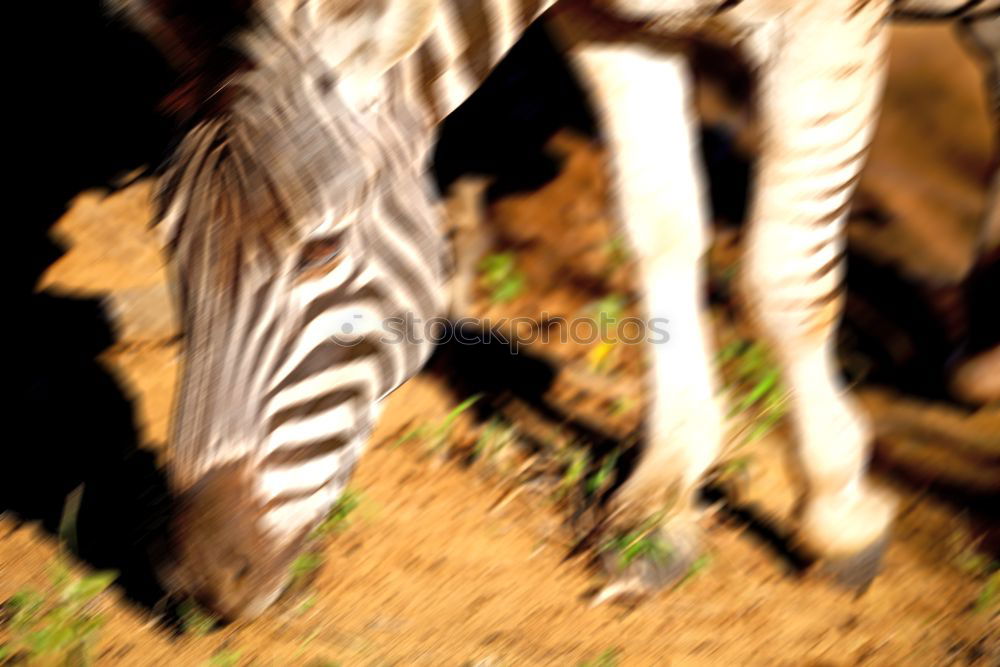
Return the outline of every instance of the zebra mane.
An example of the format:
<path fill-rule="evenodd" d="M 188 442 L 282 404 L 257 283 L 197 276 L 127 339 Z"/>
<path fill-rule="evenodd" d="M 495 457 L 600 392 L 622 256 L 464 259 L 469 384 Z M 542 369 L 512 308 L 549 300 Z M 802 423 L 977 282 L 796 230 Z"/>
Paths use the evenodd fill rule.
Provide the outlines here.
<path fill-rule="evenodd" d="M 336 93 L 333 73 L 324 70 L 320 61 L 275 34 L 259 29 L 246 36 L 243 46 L 252 68 L 233 77 L 216 93 L 232 99 L 220 111 L 200 121 L 181 141 L 162 174 L 156 196 L 158 220 L 169 256 L 184 267 L 182 293 L 202 283 L 203 272 L 212 273 L 209 288 L 231 288 L 247 266 L 275 271 L 288 248 L 326 220 L 335 220 L 359 205 L 371 184 L 376 153 L 365 143 L 368 134 L 355 113 L 348 108 Z"/>

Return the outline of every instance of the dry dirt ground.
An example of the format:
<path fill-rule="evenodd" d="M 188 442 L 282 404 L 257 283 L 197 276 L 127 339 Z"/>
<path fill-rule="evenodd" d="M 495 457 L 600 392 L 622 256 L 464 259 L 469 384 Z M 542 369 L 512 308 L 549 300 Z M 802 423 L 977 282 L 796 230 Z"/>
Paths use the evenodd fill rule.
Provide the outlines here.
<path fill-rule="evenodd" d="M 151 612 L 126 602 L 115 588 L 97 600 L 106 623 L 91 654 L 100 665 L 323 665 L 739 665 L 1000 665 L 1000 617 L 995 609 L 974 609 L 985 582 L 962 569 L 984 528 L 954 504 L 887 479 L 901 494 L 901 511 L 882 577 L 858 600 L 810 576 L 800 576 L 744 523 L 717 515 L 710 529 L 710 563 L 682 586 L 633 608 L 588 605 L 599 574 L 581 557 L 569 558 L 565 512 L 539 492 L 513 494 L 511 479 L 481 462 L 468 467 L 430 454 L 420 439 L 400 444 L 400 434 L 415 425 L 439 423 L 457 401 L 438 376 L 424 373 L 391 395 L 379 428 L 352 484 L 362 496 L 348 529 L 325 544 L 323 568 L 306 589 L 254 622 L 176 636 L 154 623 Z M 143 181 L 111 196 L 93 191 L 80 194 L 54 232 L 69 250 L 43 277 L 39 287 L 65 294 L 111 295 L 110 310 L 132 313 L 118 322 L 118 341 L 100 359 L 132 396 L 142 440 L 164 462 L 169 409 L 179 353 L 165 296 L 162 263 L 147 225 L 149 184 Z M 894 68 L 890 111 L 866 181 L 877 193 L 918 192 L 908 203 L 902 194 L 887 204 L 924 221 L 933 220 L 932 199 L 960 230 L 981 210 L 989 136 L 977 94 L 942 96 L 971 108 L 942 108 L 941 96 L 922 93 L 925 80 L 946 89 L 976 90 L 977 73 L 942 32 L 897 31 L 897 49 L 912 55 L 908 68 Z M 550 280 L 561 260 L 607 243 L 606 231 L 562 233 L 583 246 L 553 249 L 560 228 L 603 224 L 601 154 L 585 143 L 563 137 L 560 146 L 572 155 L 559 179 L 535 194 L 502 200 L 491 211 L 492 220 L 506 232 L 519 233 L 530 294 L 509 308 L 580 311 L 594 296 Z M 44 588 L 59 541 L 32 524 L 19 526 L 7 515 L 0 519 L 0 601 L 27 587 Z M 780 461 L 788 440 L 781 428 L 753 445 L 746 504 L 777 525 L 788 518 L 794 500 Z M 928 262 L 958 271 L 963 260 L 961 234 L 955 244 L 936 244 Z M 927 35 L 941 43 L 947 57 L 922 57 Z M 916 123 L 904 119 L 917 104 L 929 106 Z M 620 278 L 601 274 L 607 290 Z M 984 429 L 997 427 L 984 412 Z"/>

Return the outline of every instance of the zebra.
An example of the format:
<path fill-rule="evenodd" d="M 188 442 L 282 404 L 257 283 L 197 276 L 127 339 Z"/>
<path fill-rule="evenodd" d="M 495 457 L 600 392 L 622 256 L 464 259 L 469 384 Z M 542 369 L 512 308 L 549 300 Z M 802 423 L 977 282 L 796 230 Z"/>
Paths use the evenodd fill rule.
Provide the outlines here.
<path fill-rule="evenodd" d="M 892 497 L 866 481 L 870 429 L 836 373 L 832 335 L 841 312 L 844 220 L 870 138 L 885 61 L 886 21 L 893 10 L 941 5 L 995 25 L 995 2 L 844 0 L 801 3 L 790 0 L 463 0 L 285 0 L 254 7 L 237 43 L 240 63 L 206 98 L 158 181 L 158 215 L 185 331 L 183 369 L 175 406 L 169 474 L 179 503 L 172 531 L 174 550 L 162 574 L 168 588 L 188 593 L 226 619 L 254 617 L 271 605 L 288 583 L 290 566 L 312 530 L 343 491 L 377 417 L 381 399 L 423 365 L 432 347 L 419 338 L 388 344 L 378 336 L 380 324 L 411 314 L 423 320 L 446 312 L 450 261 L 433 196 L 422 174 L 436 125 L 470 95 L 528 25 L 546 13 L 590 90 L 610 146 L 620 217 L 637 261 L 645 317 L 671 321 L 670 343 L 651 347 L 645 444 L 636 469 L 609 503 L 609 531 L 667 511 L 657 528 L 675 549 L 669 563 L 635 562 L 607 590 L 609 596 L 654 587 L 681 576 L 702 550 L 701 512 L 693 491 L 719 453 L 724 420 L 716 389 L 701 284 L 701 261 L 707 242 L 704 189 L 696 162 L 686 72 L 675 35 L 706 19 L 721 21 L 736 31 L 761 72 L 760 105 L 768 137 L 760 167 L 743 279 L 748 301 L 789 385 L 804 490 L 796 535 L 844 584 L 864 588 L 875 575 L 894 514 Z M 123 8 L 152 38 L 182 61 L 185 51 L 143 0 L 129 0 Z"/>
<path fill-rule="evenodd" d="M 865 414 L 846 389 L 836 364 L 835 333 L 844 302 L 845 225 L 851 200 L 872 137 L 887 57 L 887 22 L 892 16 L 960 19 L 972 39 L 990 57 L 989 85 L 996 119 L 1000 119 L 997 36 L 1000 31 L 1000 3 L 854 0 L 806 3 L 733 0 L 721 3 L 663 0 L 608 0 L 598 3 L 655 31 L 712 14 L 737 34 L 758 74 L 757 104 L 765 138 L 757 167 L 738 287 L 759 335 L 769 344 L 790 392 L 789 412 L 796 449 L 793 459 L 802 492 L 794 514 L 796 546 L 815 556 L 837 584 L 864 591 L 877 574 L 893 521 L 895 499 L 866 478 L 873 432 Z M 690 147 L 692 121 L 656 126 L 664 118 L 676 118 L 686 103 L 676 61 L 641 45 L 611 42 L 580 49 L 575 57 L 610 136 L 621 220 L 638 258 L 645 319 L 666 318 L 671 322 L 671 344 L 652 349 L 645 448 L 634 472 L 611 501 L 627 518 L 626 525 L 668 506 L 673 516 L 659 528 L 676 552 L 666 567 L 641 562 L 603 593 L 604 597 L 643 591 L 676 579 L 701 551 L 702 533 L 694 489 L 719 454 L 724 414 L 718 401 L 704 313 L 699 260 L 707 249 L 707 220 L 698 169 Z M 981 240 L 984 249 L 1000 246 L 995 199 Z M 676 86 L 651 92 L 648 81 L 671 81 Z"/>
<path fill-rule="evenodd" d="M 385 322 L 427 322 L 447 311 L 449 254 L 435 199 L 421 168 L 432 147 L 434 127 L 476 89 L 484 76 L 547 5 L 541 1 L 497 4 L 504 14 L 489 15 L 481 3 L 416 3 L 394 0 L 382 9 L 366 3 L 277 3 L 255 10 L 252 28 L 241 33 L 234 48 L 247 60 L 207 98 L 158 178 L 156 219 L 168 258 L 184 335 L 183 364 L 171 436 L 170 484 L 177 500 L 171 533 L 172 550 L 160 569 L 166 589 L 188 593 L 225 618 L 257 616 L 275 600 L 286 584 L 291 563 L 345 487 L 375 423 L 382 398 L 420 368 L 433 350 L 430 340 L 408 330 L 401 341 L 386 341 Z M 186 57 L 169 32 L 156 32 L 157 14 L 145 13 L 141 22 L 174 57 Z M 474 32 L 490 46 L 468 54 L 459 45 L 474 43 Z M 355 55 L 375 33 L 380 39 L 362 55 Z"/>

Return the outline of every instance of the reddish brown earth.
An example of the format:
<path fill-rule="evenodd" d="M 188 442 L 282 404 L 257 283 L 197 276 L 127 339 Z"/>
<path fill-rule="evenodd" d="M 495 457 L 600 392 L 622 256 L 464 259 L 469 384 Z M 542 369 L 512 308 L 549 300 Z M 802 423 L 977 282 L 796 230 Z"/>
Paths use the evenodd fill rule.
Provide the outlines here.
<path fill-rule="evenodd" d="M 302 665 L 338 661 L 345 665 L 579 665 L 612 651 L 619 665 L 1000 665 L 1000 618 L 996 609 L 972 609 L 986 582 L 962 569 L 985 535 L 983 524 L 954 504 L 888 478 L 903 500 L 883 574 L 865 596 L 855 599 L 812 577 L 793 577 L 782 560 L 741 523 L 713 518 L 710 534 L 711 564 L 682 586 L 633 608 L 588 605 L 588 596 L 601 579 L 583 558 L 570 558 L 566 513 L 535 487 L 518 485 L 505 466 L 464 465 L 429 454 L 425 442 L 398 443 L 400 434 L 414 425 L 439 422 L 456 401 L 438 377 L 424 373 L 391 396 L 383 420 L 352 484 L 364 496 L 348 530 L 325 544 L 325 564 L 315 582 L 259 619 L 201 635 L 173 636 L 154 623 L 150 612 L 125 602 L 115 588 L 97 601 L 107 623 L 93 652 L 98 665 L 195 665 L 236 655 L 240 665 Z M 886 231 L 897 239 L 873 238 L 871 244 L 896 248 L 911 270 L 962 273 L 973 223 L 982 208 L 989 135 L 976 70 L 941 29 L 899 30 L 886 117 L 863 188 L 913 227 Z M 74 294 L 109 294 L 132 315 L 119 322 L 120 339 L 101 359 L 134 398 L 143 441 L 165 461 L 166 427 L 179 354 L 164 301 L 162 264 L 147 227 L 149 184 L 144 182 L 107 198 L 102 192 L 81 193 L 54 232 L 70 249 L 43 277 L 39 288 Z M 627 269 L 603 274 L 602 258 L 611 225 L 605 211 L 600 153 L 580 141 L 561 136 L 555 147 L 572 155 L 560 178 L 535 194 L 499 201 L 490 217 L 518 252 L 530 288 L 524 297 L 503 307 L 477 301 L 480 313 L 582 312 L 603 293 L 628 289 Z M 0 600 L 26 587 L 45 587 L 45 567 L 57 553 L 57 540 L 30 524 L 17 528 L 11 517 L 0 518 Z M 781 428 L 746 450 L 752 481 L 745 500 L 779 526 L 788 519 L 794 497 L 781 465 L 788 437 Z M 633 407 L 615 420 L 586 398 L 562 403 L 612 430 L 628 430 L 638 419 Z M 1000 413 L 984 408 L 974 425 L 984 451 L 1000 452 Z M 634 359 L 627 355 L 603 371 L 603 381 L 626 394 L 634 392 Z M 587 347 L 539 350 L 586 366 Z M 465 418 L 453 438 L 461 445 L 473 428 Z M 574 392 L 557 383 L 552 396 L 558 402 Z M 720 318 L 720 339 L 732 337 L 732 327 Z M 565 268 L 590 278 L 564 282 Z M 924 247 L 917 238 L 947 239 Z"/>

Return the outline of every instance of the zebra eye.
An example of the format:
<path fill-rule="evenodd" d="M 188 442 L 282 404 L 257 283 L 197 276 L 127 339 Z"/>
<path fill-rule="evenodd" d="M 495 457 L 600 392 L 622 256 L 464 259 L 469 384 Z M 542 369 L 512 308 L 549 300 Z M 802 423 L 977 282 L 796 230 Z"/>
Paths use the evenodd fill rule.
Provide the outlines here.
<path fill-rule="evenodd" d="M 339 258 L 343 249 L 340 236 L 310 240 L 306 243 L 301 252 L 297 268 L 299 274 L 318 269 L 332 269 Z"/>
<path fill-rule="evenodd" d="M 245 558 L 240 558 L 236 567 L 233 571 L 233 578 L 236 583 L 240 582 L 246 579 L 246 577 L 250 574 L 251 568 L 249 560 Z"/>

